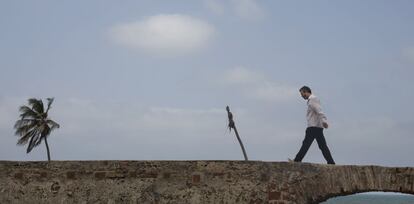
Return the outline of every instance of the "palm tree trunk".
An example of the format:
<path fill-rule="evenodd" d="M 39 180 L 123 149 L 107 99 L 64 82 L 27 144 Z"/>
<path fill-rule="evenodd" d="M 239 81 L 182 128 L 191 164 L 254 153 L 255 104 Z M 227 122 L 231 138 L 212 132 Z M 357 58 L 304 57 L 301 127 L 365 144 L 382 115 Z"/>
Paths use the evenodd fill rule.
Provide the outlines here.
<path fill-rule="evenodd" d="M 51 161 L 50 154 L 49 146 L 47 141 L 47 137 L 44 137 L 46 147 L 47 151 L 48 161 L 49 163 Z"/>
<path fill-rule="evenodd" d="M 236 126 L 235 127 L 235 124 L 233 128 L 237 138 L 241 147 L 245 160 L 246 161 L 248 161 L 248 158 L 243 144 L 238 133 Z"/>

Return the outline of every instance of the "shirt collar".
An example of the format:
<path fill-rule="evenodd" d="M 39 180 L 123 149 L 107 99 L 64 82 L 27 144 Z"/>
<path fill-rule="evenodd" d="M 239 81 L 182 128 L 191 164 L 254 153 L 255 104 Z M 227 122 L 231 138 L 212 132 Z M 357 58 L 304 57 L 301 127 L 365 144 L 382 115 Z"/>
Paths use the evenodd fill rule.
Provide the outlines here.
<path fill-rule="evenodd" d="M 313 98 L 314 98 L 316 97 L 312 94 L 308 97 L 308 101 L 309 100 Z"/>
<path fill-rule="evenodd" d="M 307 102 L 308 104 L 309 102 L 309 100 L 313 98 L 314 98 L 316 97 L 312 94 L 308 97 Z"/>

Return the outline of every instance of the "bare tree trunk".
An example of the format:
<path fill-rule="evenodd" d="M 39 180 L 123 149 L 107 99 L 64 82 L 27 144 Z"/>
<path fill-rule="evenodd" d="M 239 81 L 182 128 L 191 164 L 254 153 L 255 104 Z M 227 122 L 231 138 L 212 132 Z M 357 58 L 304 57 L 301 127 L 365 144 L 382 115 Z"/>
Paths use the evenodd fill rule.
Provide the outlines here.
<path fill-rule="evenodd" d="M 49 146 L 47 141 L 47 137 L 44 137 L 45 143 L 47 150 L 48 162 L 50 162 L 51 161 L 50 154 Z"/>
<path fill-rule="evenodd" d="M 233 115 L 230 110 L 229 106 L 227 106 L 226 109 L 227 110 L 229 123 L 228 126 L 231 132 L 232 127 L 234 129 L 237 139 L 241 147 L 244 157 L 245 161 L 248 161 L 247 153 L 246 152 L 243 144 L 239 135 L 233 119 Z"/>
<path fill-rule="evenodd" d="M 235 127 L 235 124 L 233 128 L 237 138 L 242 150 L 245 160 L 246 161 L 248 161 L 248 158 L 243 144 L 239 136 L 236 126 Z"/>

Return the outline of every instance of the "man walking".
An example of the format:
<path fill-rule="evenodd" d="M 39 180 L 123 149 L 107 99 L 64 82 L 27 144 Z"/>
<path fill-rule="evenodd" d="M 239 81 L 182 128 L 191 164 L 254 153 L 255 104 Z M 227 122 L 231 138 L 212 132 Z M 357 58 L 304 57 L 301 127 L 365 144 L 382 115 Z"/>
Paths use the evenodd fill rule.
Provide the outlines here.
<path fill-rule="evenodd" d="M 328 127 L 327 119 L 324 113 L 322 112 L 320 102 L 318 98 L 312 94 L 311 88 L 304 86 L 299 90 L 301 95 L 307 102 L 308 109 L 307 110 L 307 125 L 306 134 L 301 147 L 294 160 L 296 162 L 301 162 L 311 145 L 315 138 L 321 151 L 328 164 L 335 164 L 325 140 L 323 133 L 323 129 Z"/>

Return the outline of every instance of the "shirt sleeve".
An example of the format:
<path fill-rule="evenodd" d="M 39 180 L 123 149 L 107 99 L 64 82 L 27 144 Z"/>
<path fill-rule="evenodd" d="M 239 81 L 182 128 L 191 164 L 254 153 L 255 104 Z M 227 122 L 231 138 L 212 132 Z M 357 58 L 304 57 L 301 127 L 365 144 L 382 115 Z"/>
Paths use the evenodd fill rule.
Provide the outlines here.
<path fill-rule="evenodd" d="M 312 110 L 317 114 L 322 121 L 322 122 L 327 123 L 327 119 L 326 115 L 322 112 L 322 110 L 319 100 L 315 98 L 316 99 L 313 99 L 309 100 L 309 104 L 308 104 L 311 109 Z"/>

